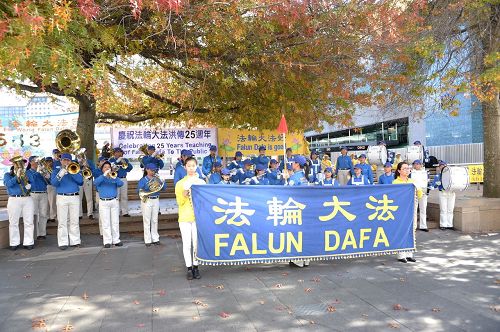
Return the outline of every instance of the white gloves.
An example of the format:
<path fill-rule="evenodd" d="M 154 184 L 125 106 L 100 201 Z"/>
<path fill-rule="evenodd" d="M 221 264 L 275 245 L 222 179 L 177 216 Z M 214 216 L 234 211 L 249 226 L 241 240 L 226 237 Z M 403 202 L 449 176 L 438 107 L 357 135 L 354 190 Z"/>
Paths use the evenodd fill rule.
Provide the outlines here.
<path fill-rule="evenodd" d="M 116 163 L 121 163 L 123 158 L 122 157 L 118 157 L 120 158 L 116 159 Z"/>
<path fill-rule="evenodd" d="M 438 186 L 442 185 L 441 184 L 441 181 L 437 181 L 435 184 Z"/>
<path fill-rule="evenodd" d="M 29 183 L 25 185 L 26 190 L 30 190 L 31 188 L 31 183 L 30 185 Z"/>
<path fill-rule="evenodd" d="M 43 167 L 39 166 L 38 166 L 36 170 L 38 173 L 42 173 L 43 169 Z"/>
<path fill-rule="evenodd" d="M 58 173 L 57 176 L 60 179 L 66 175 L 68 173 L 66 169 L 65 168 L 61 168 Z"/>
<path fill-rule="evenodd" d="M 105 171 L 103 175 L 106 176 L 108 176 L 112 170 L 110 169 L 109 169 Z"/>

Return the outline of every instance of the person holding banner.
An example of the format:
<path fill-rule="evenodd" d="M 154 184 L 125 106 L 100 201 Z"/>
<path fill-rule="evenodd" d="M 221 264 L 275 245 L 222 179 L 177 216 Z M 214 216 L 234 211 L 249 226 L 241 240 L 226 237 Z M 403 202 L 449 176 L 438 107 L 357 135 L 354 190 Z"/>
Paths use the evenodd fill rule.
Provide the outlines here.
<path fill-rule="evenodd" d="M 128 186 L 127 175 L 133 168 L 132 164 L 130 163 L 128 159 L 123 157 L 124 151 L 118 147 L 113 149 L 113 157 L 109 159 L 109 162 L 118 166 L 117 174 L 123 183 L 123 185 L 119 186 L 118 193 L 120 208 L 121 215 L 125 217 L 130 217 L 128 207 Z"/>
<path fill-rule="evenodd" d="M 440 229 L 443 230 L 449 229 L 452 230 L 454 229 L 453 224 L 453 214 L 455 203 L 455 199 L 456 197 L 455 192 L 450 191 L 446 191 L 442 185 L 441 180 L 441 173 L 443 168 L 447 166 L 447 162 L 440 160 L 437 168 L 432 187 L 439 189 L 440 213 Z"/>
<path fill-rule="evenodd" d="M 371 184 L 369 180 L 366 175 L 362 174 L 362 168 L 361 164 L 356 164 L 354 167 L 354 175 L 348 180 L 347 185 L 353 185 L 357 186 L 362 185 L 369 185 Z"/>
<path fill-rule="evenodd" d="M 46 174 L 49 178 L 47 178 L 42 175 L 37 156 L 32 156 L 28 158 L 29 164 L 26 173 L 31 180 L 31 195 L 33 199 L 35 221 L 34 222 L 36 230 L 37 240 L 46 239 L 46 226 L 48 218 L 48 211 L 49 209 L 47 193 L 47 185 L 50 181 L 50 174 Z"/>
<path fill-rule="evenodd" d="M 346 185 L 351 176 L 353 168 L 353 164 L 351 159 L 347 154 L 347 148 L 343 145 L 341 148 L 341 154 L 337 159 L 336 163 L 335 174 L 337 178 L 340 185 Z"/>
<path fill-rule="evenodd" d="M 395 178 L 392 184 L 411 184 L 415 185 L 416 189 L 416 196 L 419 200 L 422 196 L 422 190 L 416 186 L 414 182 L 410 177 L 410 167 L 408 163 L 404 162 L 400 162 L 397 166 L 395 174 Z M 397 255 L 398 261 L 403 263 L 412 262 L 416 262 L 416 260 L 413 256 L 413 252 L 400 251 Z M 417 200 L 415 200 L 414 214 L 412 222 L 413 226 L 412 230 L 416 229 L 417 209 Z"/>
<path fill-rule="evenodd" d="M 428 172 L 423 167 L 421 160 L 415 160 L 412 165 L 413 165 L 413 169 L 411 172 L 410 176 L 413 180 L 415 184 L 422 192 L 422 196 L 418 199 L 419 217 L 419 230 L 422 231 L 427 232 L 429 231 L 427 227 L 426 220 L 427 196 L 427 190 L 428 186 L 429 176 Z"/>
<path fill-rule="evenodd" d="M 394 180 L 394 175 L 392 172 L 392 166 L 390 162 L 386 162 L 384 165 L 384 173 L 378 177 L 378 184 L 392 184 Z"/>
<path fill-rule="evenodd" d="M 324 170 L 324 179 L 320 181 L 319 185 L 324 186 L 331 186 L 338 187 L 339 185 L 338 181 L 334 178 L 333 177 L 333 171 L 332 167 L 326 167 Z"/>
<path fill-rule="evenodd" d="M 110 161 L 105 161 L 101 166 L 101 175 L 96 178 L 94 182 L 100 193 L 99 216 L 103 237 L 103 243 L 105 248 L 110 248 L 112 245 L 119 246 L 123 245 L 120 240 L 119 224 L 120 206 L 117 196 L 119 192 L 119 188 L 124 184 L 120 178 L 111 176 L 112 169 Z"/>
<path fill-rule="evenodd" d="M 179 226 L 183 245 L 183 254 L 187 270 L 187 274 L 186 276 L 188 280 L 196 279 L 200 279 L 201 277 L 198 267 L 198 261 L 196 260 L 197 242 L 197 233 L 195 216 L 191 198 L 191 186 L 194 184 L 205 184 L 205 182 L 199 178 L 196 170 L 197 168 L 197 163 L 196 159 L 190 157 L 186 159 L 185 166 L 187 175 L 176 184 L 175 189 L 176 200 L 179 208 L 178 215 Z"/>
<path fill-rule="evenodd" d="M 206 178 L 208 175 L 214 171 L 214 166 L 216 162 L 222 164 L 222 162 L 221 157 L 220 157 L 216 155 L 217 151 L 217 147 L 215 145 L 211 145 L 210 148 L 210 154 L 206 156 L 203 158 L 202 167 L 202 172 Z"/>

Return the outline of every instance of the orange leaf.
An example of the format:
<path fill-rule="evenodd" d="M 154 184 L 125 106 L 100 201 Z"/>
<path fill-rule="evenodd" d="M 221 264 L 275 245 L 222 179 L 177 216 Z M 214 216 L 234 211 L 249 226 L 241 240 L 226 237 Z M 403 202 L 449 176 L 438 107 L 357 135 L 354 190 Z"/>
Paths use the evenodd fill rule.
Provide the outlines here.
<path fill-rule="evenodd" d="M 32 328 L 35 329 L 42 329 L 47 327 L 46 324 L 45 320 L 41 318 L 36 318 L 32 320 Z"/>
<path fill-rule="evenodd" d="M 68 323 L 67 325 L 63 327 L 62 331 L 65 332 L 67 332 L 73 330 L 73 326 Z"/>
<path fill-rule="evenodd" d="M 307 293 L 310 293 L 312 290 L 312 288 L 307 288 L 303 290 Z"/>
<path fill-rule="evenodd" d="M 334 306 L 330 305 L 327 307 L 327 312 L 335 312 L 336 310 L 336 308 Z"/>
<path fill-rule="evenodd" d="M 392 322 L 387 325 L 391 328 L 395 328 L 396 329 L 400 328 L 400 325 L 398 323 Z"/>

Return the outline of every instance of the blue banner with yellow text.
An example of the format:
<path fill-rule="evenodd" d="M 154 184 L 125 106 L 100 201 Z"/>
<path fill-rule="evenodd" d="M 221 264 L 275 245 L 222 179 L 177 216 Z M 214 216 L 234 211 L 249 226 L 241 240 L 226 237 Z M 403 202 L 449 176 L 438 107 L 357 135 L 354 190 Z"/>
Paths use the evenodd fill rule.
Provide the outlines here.
<path fill-rule="evenodd" d="M 372 255 L 392 254 L 402 251 L 415 251 L 414 231 L 415 186 L 407 184 L 389 185 L 330 187 L 247 186 L 217 185 L 196 185 L 192 187 L 192 196 L 198 232 L 198 246 L 196 254 L 201 264 L 249 264 L 254 263 L 287 261 L 291 259 L 332 259 L 358 257 Z"/>

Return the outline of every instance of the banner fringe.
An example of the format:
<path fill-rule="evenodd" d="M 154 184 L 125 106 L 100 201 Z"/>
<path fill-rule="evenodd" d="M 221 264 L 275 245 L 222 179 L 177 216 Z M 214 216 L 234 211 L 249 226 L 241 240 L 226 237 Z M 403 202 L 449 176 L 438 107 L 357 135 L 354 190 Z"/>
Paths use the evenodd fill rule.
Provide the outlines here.
<path fill-rule="evenodd" d="M 287 257 L 267 258 L 249 259 L 234 261 L 209 261 L 202 258 L 196 257 L 200 265 L 218 266 L 243 265 L 258 264 L 281 263 L 287 263 L 293 260 L 302 260 L 319 261 L 332 260 L 347 259 L 367 257 L 376 256 L 395 255 L 400 252 L 416 252 L 416 249 L 402 249 L 398 250 L 394 250 L 382 252 L 357 254 L 355 253 L 347 255 L 319 256 Z"/>

